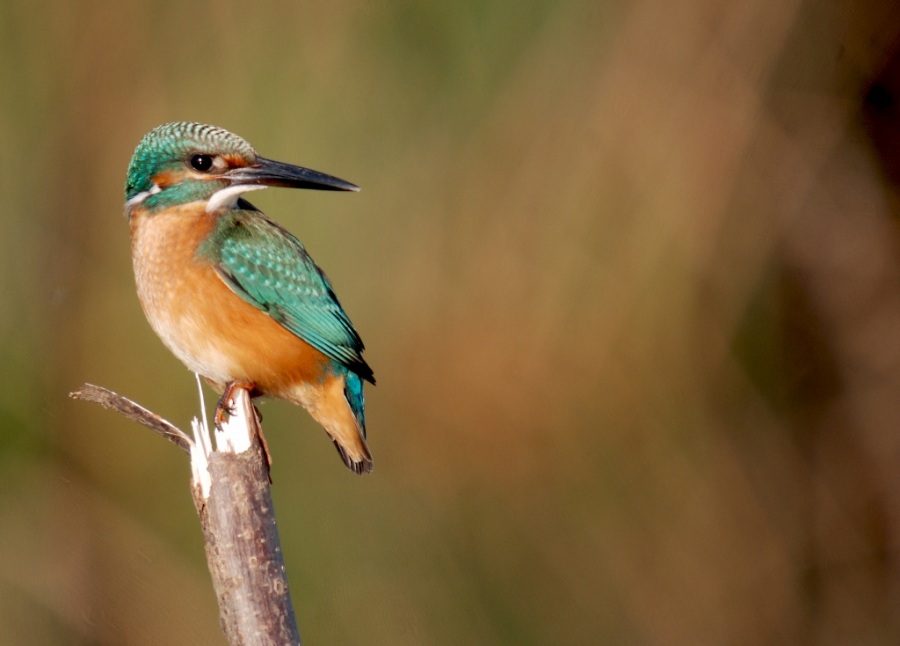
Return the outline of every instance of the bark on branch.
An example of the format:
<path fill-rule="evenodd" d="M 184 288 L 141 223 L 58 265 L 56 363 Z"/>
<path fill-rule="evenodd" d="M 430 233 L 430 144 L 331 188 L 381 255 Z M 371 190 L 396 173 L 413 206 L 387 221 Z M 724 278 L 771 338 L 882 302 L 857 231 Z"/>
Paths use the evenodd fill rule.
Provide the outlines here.
<path fill-rule="evenodd" d="M 91 401 L 118 412 L 158 433 L 190 454 L 193 472 L 192 493 L 204 536 L 208 565 L 219 605 L 221 626 L 231 646 L 300 644 L 300 637 L 288 587 L 272 501 L 267 457 L 261 446 L 262 432 L 248 393 L 241 389 L 235 391 L 230 419 L 215 431 L 217 449 L 210 452 L 208 435 L 202 439 L 203 424 L 195 420 L 193 438 L 166 420 L 117 393 L 95 385 L 87 384 L 69 395 L 76 399 Z"/>

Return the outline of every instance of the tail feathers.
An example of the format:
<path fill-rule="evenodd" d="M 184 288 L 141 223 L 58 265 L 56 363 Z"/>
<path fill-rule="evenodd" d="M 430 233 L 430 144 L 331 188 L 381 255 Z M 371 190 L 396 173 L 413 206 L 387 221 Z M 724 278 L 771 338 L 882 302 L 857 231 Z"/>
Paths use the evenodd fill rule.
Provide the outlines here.
<path fill-rule="evenodd" d="M 364 388 L 363 382 L 359 375 L 349 370 L 344 378 L 344 396 L 356 421 L 362 437 L 365 441 L 366 435 L 366 430 Z"/>
<path fill-rule="evenodd" d="M 373 468 L 373 460 L 366 443 L 363 386 L 361 378 L 349 369 L 345 374 L 332 377 L 322 384 L 311 387 L 303 385 L 295 397 L 323 427 L 334 444 L 344 464 L 353 472 L 361 475 L 371 472 Z"/>
<path fill-rule="evenodd" d="M 373 461 L 370 453 L 364 439 L 362 441 L 362 446 L 364 453 L 361 460 L 357 461 L 350 457 L 346 451 L 336 439 L 331 438 L 343 462 L 350 470 L 359 475 L 371 473 L 373 469 Z"/>
<path fill-rule="evenodd" d="M 343 446 L 334 438 L 332 438 L 344 464 L 355 473 L 362 475 L 371 472 L 373 468 L 373 461 L 366 442 L 365 405 L 362 379 L 355 372 L 347 371 L 344 380 L 343 395 L 353 417 L 358 435 L 354 444 L 354 449 L 357 454 L 355 458 L 350 456 Z"/>

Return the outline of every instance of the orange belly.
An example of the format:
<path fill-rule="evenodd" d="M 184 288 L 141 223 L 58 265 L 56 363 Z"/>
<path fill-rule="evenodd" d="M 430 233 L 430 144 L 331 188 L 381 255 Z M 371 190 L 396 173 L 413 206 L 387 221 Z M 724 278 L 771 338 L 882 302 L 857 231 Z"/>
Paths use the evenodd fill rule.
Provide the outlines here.
<path fill-rule="evenodd" d="M 151 215 L 139 210 L 131 217 L 132 251 L 138 295 L 149 322 L 166 346 L 191 370 L 208 379 L 220 388 L 230 381 L 251 382 L 263 394 L 295 400 L 294 392 L 299 384 L 320 382 L 330 362 L 326 356 L 286 329 L 261 310 L 243 300 L 228 287 L 210 263 L 195 255 L 198 244 L 209 234 L 215 223 L 214 216 L 206 213 L 204 203 L 195 202 Z"/>

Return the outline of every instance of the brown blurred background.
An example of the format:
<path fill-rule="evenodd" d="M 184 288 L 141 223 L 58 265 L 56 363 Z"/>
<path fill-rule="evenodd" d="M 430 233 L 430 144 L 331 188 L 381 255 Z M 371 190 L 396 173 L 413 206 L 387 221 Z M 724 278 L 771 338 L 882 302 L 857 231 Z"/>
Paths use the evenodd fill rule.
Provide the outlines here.
<path fill-rule="evenodd" d="M 281 403 L 263 404 L 274 457 L 274 496 L 301 630 L 308 644 L 897 644 L 900 632 L 900 3 L 884 2 L 594 0 L 414 2 L 59 2 L 8 0 L 0 5 L 0 366 L 0 644 L 194 645 L 223 643 L 189 490 L 187 460 L 167 442 L 113 414 L 65 396 L 85 380 L 113 388 L 185 427 L 198 410 L 193 378 L 150 332 L 135 297 L 122 195 L 126 165 L 141 135 L 172 119 L 210 122 L 243 135 L 268 157 L 307 165 L 361 184 L 358 196 L 271 190 L 252 200 L 299 236 L 330 276 L 365 341 L 380 384 L 368 394 L 373 477 L 349 475 L 318 426 L 303 411 Z"/>

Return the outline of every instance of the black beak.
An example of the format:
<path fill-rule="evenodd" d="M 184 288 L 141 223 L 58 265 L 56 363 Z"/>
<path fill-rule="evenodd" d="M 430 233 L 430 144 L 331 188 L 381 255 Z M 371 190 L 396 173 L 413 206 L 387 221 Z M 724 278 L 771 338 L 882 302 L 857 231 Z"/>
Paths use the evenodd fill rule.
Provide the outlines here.
<path fill-rule="evenodd" d="M 253 184 L 268 186 L 337 191 L 359 191 L 359 187 L 347 181 L 313 170 L 264 158 L 259 156 L 253 165 L 234 169 L 224 174 L 234 185 Z"/>

